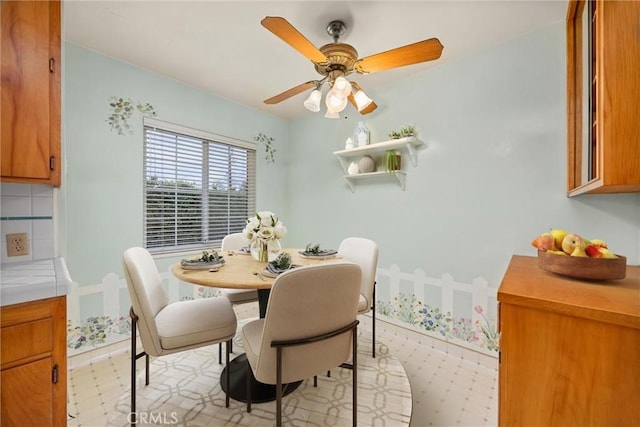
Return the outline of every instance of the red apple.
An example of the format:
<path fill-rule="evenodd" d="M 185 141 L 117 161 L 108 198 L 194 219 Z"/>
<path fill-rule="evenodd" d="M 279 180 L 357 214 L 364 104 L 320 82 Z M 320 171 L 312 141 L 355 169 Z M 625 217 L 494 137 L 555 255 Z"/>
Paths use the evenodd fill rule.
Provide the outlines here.
<path fill-rule="evenodd" d="M 586 245 L 585 251 L 587 255 L 587 256 L 595 258 L 600 258 L 604 255 L 600 252 L 600 247 L 596 245 L 592 244 L 587 246 Z"/>

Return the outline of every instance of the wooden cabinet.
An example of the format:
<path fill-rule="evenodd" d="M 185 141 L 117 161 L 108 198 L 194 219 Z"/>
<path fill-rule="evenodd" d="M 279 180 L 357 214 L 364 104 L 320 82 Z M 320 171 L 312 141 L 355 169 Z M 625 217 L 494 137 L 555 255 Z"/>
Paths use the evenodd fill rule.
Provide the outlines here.
<path fill-rule="evenodd" d="M 66 297 L 62 296 L 47 299 L 2 307 L 0 314 L 1 331 L 0 338 L 1 367 L 0 378 L 0 416 L 3 426 L 66 426 L 67 406 L 66 323 Z"/>
<path fill-rule="evenodd" d="M 0 5 L 1 11 L 1 107 L 0 111 L 1 121 L 0 137 L 1 153 L 1 180 L 8 182 L 41 183 L 59 186 L 61 173 L 61 112 L 60 92 L 61 72 L 60 49 L 60 1 L 7 1 L 3 0 Z"/>
<path fill-rule="evenodd" d="M 567 14 L 567 103 L 568 129 L 568 195 L 572 196 L 585 193 L 605 193 L 640 192 L 640 121 L 637 116 L 640 105 L 640 24 L 640 1 L 570 0 Z"/>
<path fill-rule="evenodd" d="M 586 282 L 565 278 L 540 270 L 534 257 L 514 256 L 498 290 L 500 342 L 499 385 L 499 426 L 609 426 L 640 425 L 640 323 L 640 266 L 627 267 L 626 279 L 606 282 Z"/>
<path fill-rule="evenodd" d="M 396 150 L 400 152 L 407 152 L 413 166 L 417 166 L 417 151 L 418 147 L 422 146 L 423 142 L 414 137 L 405 137 L 397 139 L 376 143 L 361 147 L 336 151 L 333 153 L 339 160 L 345 174 L 344 178 L 347 182 L 352 192 L 355 192 L 355 183 L 360 180 L 365 180 L 379 178 L 396 178 L 403 191 L 405 188 L 406 176 L 406 172 L 401 170 L 393 171 L 379 171 L 367 173 L 361 173 L 352 175 L 348 174 L 349 162 L 356 161 L 367 155 L 374 156 L 379 155 L 389 150 Z M 377 167 L 380 168 L 385 167 L 376 161 Z"/>

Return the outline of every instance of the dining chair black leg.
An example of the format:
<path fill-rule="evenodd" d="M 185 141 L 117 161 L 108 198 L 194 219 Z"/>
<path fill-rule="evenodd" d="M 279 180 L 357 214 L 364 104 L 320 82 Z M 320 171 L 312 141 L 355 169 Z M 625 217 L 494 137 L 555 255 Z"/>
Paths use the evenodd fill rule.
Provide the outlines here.
<path fill-rule="evenodd" d="M 230 389 L 230 374 L 229 369 L 226 376 L 226 385 L 225 400 L 225 404 L 227 408 L 230 406 L 230 397 L 229 393 Z M 229 343 L 232 341 L 230 339 L 227 343 L 226 348 L 226 358 L 225 367 L 229 367 L 230 351 L 230 347 Z"/>
<path fill-rule="evenodd" d="M 246 386 L 247 408 L 247 412 L 250 413 L 251 411 L 251 383 L 253 374 L 252 369 L 249 363 L 247 361 L 246 365 L 247 369 L 246 378 Z"/>
<path fill-rule="evenodd" d="M 375 339 L 376 335 L 375 331 L 376 309 L 375 304 L 376 306 L 376 283 L 375 281 L 373 286 L 372 301 L 372 305 L 371 309 L 372 313 L 372 357 L 375 358 Z"/>
<path fill-rule="evenodd" d="M 352 345 L 353 346 L 352 353 L 353 372 L 352 375 L 352 392 L 353 396 L 352 398 L 353 406 L 352 404 L 353 409 L 352 418 L 353 427 L 357 427 L 357 323 L 354 327 L 352 337 L 353 342 Z"/>
<path fill-rule="evenodd" d="M 136 363 L 137 359 L 136 354 L 137 351 L 136 346 L 136 336 L 137 316 L 133 315 L 133 311 L 130 311 L 131 321 L 132 324 L 131 329 L 132 336 L 131 343 L 131 411 L 130 415 L 131 421 L 131 427 L 134 427 L 136 424 Z"/>
<path fill-rule="evenodd" d="M 317 387 L 317 375 L 314 375 L 314 385 L 312 386 Z"/>
<path fill-rule="evenodd" d="M 277 354 L 276 365 L 276 427 L 282 427 L 282 407 L 281 409 L 282 401 L 282 347 L 277 347 L 276 350 Z"/>
<path fill-rule="evenodd" d="M 149 355 L 145 353 L 145 385 L 149 385 Z"/>
<path fill-rule="evenodd" d="M 221 364 L 222 364 L 222 343 L 219 343 L 218 350 L 218 363 Z"/>
<path fill-rule="evenodd" d="M 137 326 L 138 316 L 133 312 L 133 308 L 131 306 L 130 311 L 132 339 L 131 342 L 131 411 L 130 415 L 131 427 L 134 427 L 137 423 L 136 418 L 136 381 L 137 359 L 145 356 L 145 385 L 149 385 L 149 355 L 144 350 L 137 354 Z"/>

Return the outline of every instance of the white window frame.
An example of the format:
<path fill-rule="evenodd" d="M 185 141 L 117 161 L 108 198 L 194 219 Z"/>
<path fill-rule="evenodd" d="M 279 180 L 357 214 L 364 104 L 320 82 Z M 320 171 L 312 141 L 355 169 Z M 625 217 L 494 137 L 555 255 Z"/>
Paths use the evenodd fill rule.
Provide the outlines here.
<path fill-rule="evenodd" d="M 256 144 L 151 118 L 143 118 L 143 246 L 153 253 L 170 253 L 202 249 L 219 248 L 224 235 L 241 231 L 247 218 L 255 212 L 256 168 Z M 211 194 L 217 195 L 218 206 L 229 214 L 211 218 Z M 238 193 L 233 183 L 239 176 L 245 188 Z M 164 180 L 154 180 L 162 184 L 155 186 L 149 185 L 151 177 L 165 176 Z M 191 198 L 189 194 L 195 198 L 195 204 L 180 203 L 179 198 Z M 240 205 L 233 205 L 232 195 L 240 195 Z M 190 206 L 185 213 L 180 213 L 179 206 Z M 214 182 L 223 189 L 213 193 Z M 193 186 L 185 189 L 178 184 Z M 202 165 L 195 165 L 196 159 Z M 166 143 L 166 151 L 161 147 Z M 231 214 L 234 207 L 236 212 Z"/>

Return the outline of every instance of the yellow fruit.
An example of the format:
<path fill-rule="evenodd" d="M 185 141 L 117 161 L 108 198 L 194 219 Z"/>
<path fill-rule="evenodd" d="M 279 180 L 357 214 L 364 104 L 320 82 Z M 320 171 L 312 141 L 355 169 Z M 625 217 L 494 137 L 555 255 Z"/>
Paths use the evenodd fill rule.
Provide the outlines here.
<path fill-rule="evenodd" d="M 608 249 L 606 248 L 601 248 L 600 250 L 602 254 L 602 258 L 607 258 L 616 259 L 619 257 L 616 255 Z"/>
<path fill-rule="evenodd" d="M 576 257 L 588 257 L 585 251 L 583 246 L 576 246 L 572 253 L 571 252 L 571 256 Z"/>
<path fill-rule="evenodd" d="M 549 250 L 546 252 L 558 255 L 566 256 L 568 255 L 564 252 L 560 250 Z"/>
<path fill-rule="evenodd" d="M 555 247 L 561 250 L 562 246 L 562 242 L 564 238 L 568 233 L 566 230 L 560 229 L 551 229 L 550 231 L 551 235 L 554 237 Z"/>
<path fill-rule="evenodd" d="M 568 254 L 573 255 L 575 248 L 579 247 L 584 252 L 585 245 L 584 241 L 580 235 L 574 234 L 567 234 L 563 239 L 561 247 L 564 252 Z"/>
<path fill-rule="evenodd" d="M 591 239 L 591 244 L 597 246 L 604 248 L 608 248 L 607 243 L 604 241 L 600 239 L 593 239 L 592 241 Z"/>

